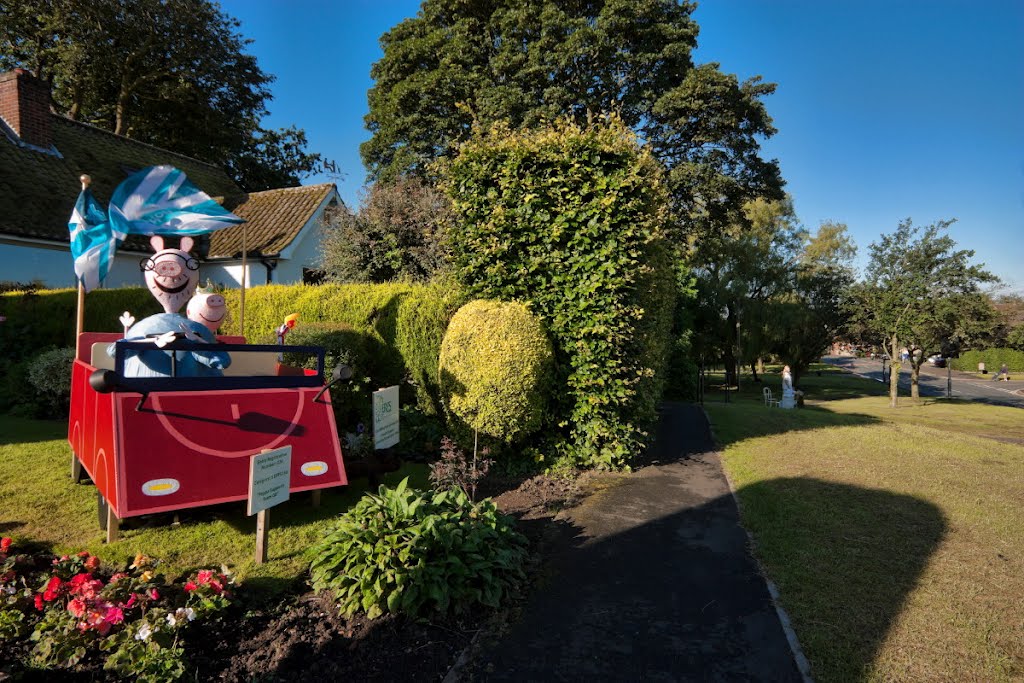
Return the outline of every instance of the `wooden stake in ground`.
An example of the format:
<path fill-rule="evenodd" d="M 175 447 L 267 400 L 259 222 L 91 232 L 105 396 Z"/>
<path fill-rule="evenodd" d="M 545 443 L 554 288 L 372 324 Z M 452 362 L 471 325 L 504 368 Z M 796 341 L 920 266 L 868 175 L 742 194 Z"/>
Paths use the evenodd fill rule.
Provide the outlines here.
<path fill-rule="evenodd" d="M 290 477 L 291 445 L 275 449 L 265 449 L 250 458 L 250 470 L 247 515 L 257 514 L 255 564 L 263 564 L 268 556 L 269 508 L 288 499 L 290 495 Z"/>

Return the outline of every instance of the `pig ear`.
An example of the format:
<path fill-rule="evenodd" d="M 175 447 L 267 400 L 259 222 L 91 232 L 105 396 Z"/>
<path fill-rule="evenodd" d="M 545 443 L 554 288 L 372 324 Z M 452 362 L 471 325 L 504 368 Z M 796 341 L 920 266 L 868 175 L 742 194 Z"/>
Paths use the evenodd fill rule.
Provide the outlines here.
<path fill-rule="evenodd" d="M 164 249 L 164 243 L 163 238 L 159 235 L 153 235 L 150 240 L 150 243 L 154 251 L 158 252 Z"/>
<path fill-rule="evenodd" d="M 183 236 L 180 241 L 180 249 L 187 252 L 191 250 L 193 246 L 194 242 L 191 236 Z"/>

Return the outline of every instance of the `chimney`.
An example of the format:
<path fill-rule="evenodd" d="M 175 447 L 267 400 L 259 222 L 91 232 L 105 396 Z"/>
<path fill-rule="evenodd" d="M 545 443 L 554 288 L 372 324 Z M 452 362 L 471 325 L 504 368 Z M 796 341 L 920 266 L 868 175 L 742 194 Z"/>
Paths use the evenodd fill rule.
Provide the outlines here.
<path fill-rule="evenodd" d="M 22 143 L 47 150 L 53 146 L 52 125 L 50 106 L 50 90 L 47 84 L 33 76 L 28 72 L 20 68 L 0 75 L 0 116 L 19 138 Z"/>

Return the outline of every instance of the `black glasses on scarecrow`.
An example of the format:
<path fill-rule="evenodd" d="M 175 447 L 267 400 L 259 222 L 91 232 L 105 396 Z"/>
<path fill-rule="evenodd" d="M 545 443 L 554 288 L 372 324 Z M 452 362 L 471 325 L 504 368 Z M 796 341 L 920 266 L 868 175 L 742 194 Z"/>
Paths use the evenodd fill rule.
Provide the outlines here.
<path fill-rule="evenodd" d="M 171 256 L 185 261 L 185 265 L 188 270 L 195 271 L 199 269 L 199 262 L 194 258 L 185 259 L 181 256 L 176 254 L 165 254 L 161 256 Z M 140 271 L 151 271 L 155 269 L 156 263 L 152 257 L 140 259 Z"/>

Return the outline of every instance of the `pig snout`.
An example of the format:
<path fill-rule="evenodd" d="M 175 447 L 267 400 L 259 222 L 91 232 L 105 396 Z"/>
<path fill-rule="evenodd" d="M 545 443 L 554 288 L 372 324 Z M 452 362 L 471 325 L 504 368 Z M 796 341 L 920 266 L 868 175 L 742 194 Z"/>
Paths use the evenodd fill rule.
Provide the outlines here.
<path fill-rule="evenodd" d="M 225 301 L 222 295 L 209 295 L 206 300 L 206 305 L 210 308 L 221 308 L 225 306 Z"/>
<path fill-rule="evenodd" d="M 177 259 L 170 259 L 166 260 L 158 260 L 153 268 L 157 276 L 171 278 L 178 277 L 182 272 L 182 268 Z"/>

